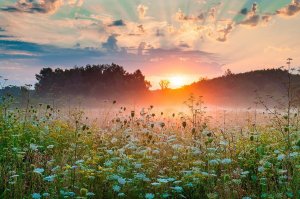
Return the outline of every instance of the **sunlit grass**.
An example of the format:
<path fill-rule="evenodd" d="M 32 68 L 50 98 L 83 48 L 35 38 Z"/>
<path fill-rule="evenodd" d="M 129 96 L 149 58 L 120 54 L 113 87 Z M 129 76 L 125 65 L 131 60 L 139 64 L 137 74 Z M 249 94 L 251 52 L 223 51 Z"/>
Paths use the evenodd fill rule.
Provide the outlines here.
<path fill-rule="evenodd" d="M 287 150 L 287 144 L 281 132 L 272 126 L 245 126 L 243 132 L 235 128 L 211 128 L 206 124 L 205 111 L 200 111 L 196 118 L 202 118 L 201 124 L 189 119 L 189 115 L 175 113 L 166 117 L 163 112 L 156 114 L 152 106 L 140 112 L 136 111 L 125 112 L 126 108 L 122 107 L 114 118 L 109 118 L 104 123 L 100 121 L 92 121 L 84 116 L 82 110 L 74 109 L 69 113 L 64 113 L 47 105 L 41 105 L 37 107 L 29 107 L 27 111 L 22 109 L 7 109 L 5 102 L 1 105 L 0 134 L 0 198 L 148 198 L 295 198 L 299 197 L 300 164 L 299 130 L 293 128 L 292 135 L 291 151 Z"/>

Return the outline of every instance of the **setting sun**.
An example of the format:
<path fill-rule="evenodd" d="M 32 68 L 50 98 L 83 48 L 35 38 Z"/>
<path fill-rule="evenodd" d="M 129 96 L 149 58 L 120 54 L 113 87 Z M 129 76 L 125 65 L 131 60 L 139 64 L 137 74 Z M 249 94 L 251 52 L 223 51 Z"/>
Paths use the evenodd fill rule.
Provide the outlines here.
<path fill-rule="evenodd" d="M 169 78 L 170 83 L 170 87 L 173 88 L 178 88 L 184 86 L 187 82 L 186 83 L 186 78 L 182 76 L 178 76 L 180 75 L 176 76 L 173 76 Z"/>

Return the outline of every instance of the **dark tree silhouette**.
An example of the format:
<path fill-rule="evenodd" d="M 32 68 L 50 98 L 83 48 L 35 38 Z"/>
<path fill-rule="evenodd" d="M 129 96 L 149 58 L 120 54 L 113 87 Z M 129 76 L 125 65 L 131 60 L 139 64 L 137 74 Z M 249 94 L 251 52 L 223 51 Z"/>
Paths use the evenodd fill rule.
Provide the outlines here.
<path fill-rule="evenodd" d="M 170 82 L 169 80 L 161 80 L 159 83 L 159 84 L 161 88 L 161 90 L 165 90 L 169 88 Z"/>
<path fill-rule="evenodd" d="M 131 73 L 126 72 L 123 67 L 113 63 L 110 65 L 88 65 L 84 67 L 75 67 L 71 69 L 67 69 L 63 70 L 58 68 L 54 70 L 50 68 L 43 68 L 36 76 L 37 82 L 35 86 L 36 92 L 41 96 L 66 96 L 64 95 L 73 96 L 78 95 L 102 97 L 126 95 L 135 94 L 148 91 L 151 86 L 149 82 L 145 80 L 145 77 L 140 70 L 136 70 L 135 72 Z"/>

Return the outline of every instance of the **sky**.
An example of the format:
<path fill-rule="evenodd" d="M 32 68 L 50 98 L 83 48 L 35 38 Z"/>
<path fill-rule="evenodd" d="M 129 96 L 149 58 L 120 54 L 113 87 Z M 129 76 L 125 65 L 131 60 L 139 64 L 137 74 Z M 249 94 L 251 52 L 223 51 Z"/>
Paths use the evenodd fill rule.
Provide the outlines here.
<path fill-rule="evenodd" d="M 236 73 L 259 69 L 279 67 L 285 64 L 287 58 L 291 57 L 295 66 L 300 66 L 300 0 L 152 0 L 7 0 L 0 0 L 0 74 L 3 78 L 7 78 L 9 84 L 23 85 L 35 83 L 35 75 L 42 67 L 67 68 L 89 64 L 104 64 L 117 63 L 130 72 L 140 69 L 153 86 L 152 88 L 158 88 L 158 82 L 162 79 L 171 79 L 175 77 L 180 77 L 184 83 L 190 83 L 205 77 L 209 78 L 222 75 L 227 68 Z"/>

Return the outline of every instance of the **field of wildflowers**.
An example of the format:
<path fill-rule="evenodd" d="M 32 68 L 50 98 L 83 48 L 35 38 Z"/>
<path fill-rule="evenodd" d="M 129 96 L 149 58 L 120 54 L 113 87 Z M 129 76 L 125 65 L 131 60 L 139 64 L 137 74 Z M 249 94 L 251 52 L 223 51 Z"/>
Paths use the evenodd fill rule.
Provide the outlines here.
<path fill-rule="evenodd" d="M 0 198 L 30 198 L 34 199 L 49 198 L 141 198 L 149 199 L 160 198 L 194 198 L 198 199 L 235 198 L 252 199 L 259 198 L 300 198 L 300 130 L 296 124 L 298 115 L 293 116 L 293 120 L 289 118 L 289 126 L 275 125 L 279 116 L 269 116 L 271 122 L 267 125 L 246 125 L 243 129 L 233 128 L 224 128 L 211 127 L 206 116 L 202 106 L 187 104 L 191 110 L 192 115 L 174 113 L 169 116 L 161 117 L 164 113 L 155 113 L 153 105 L 141 111 L 128 111 L 125 107 L 121 107 L 115 116 L 104 121 L 90 119 L 79 109 L 64 111 L 42 104 L 35 106 L 28 106 L 23 109 L 15 109 L 10 107 L 11 99 L 7 97 L 0 105 Z M 287 120 L 285 115 L 279 121 Z M 117 107 L 115 100 L 112 104 Z"/>

